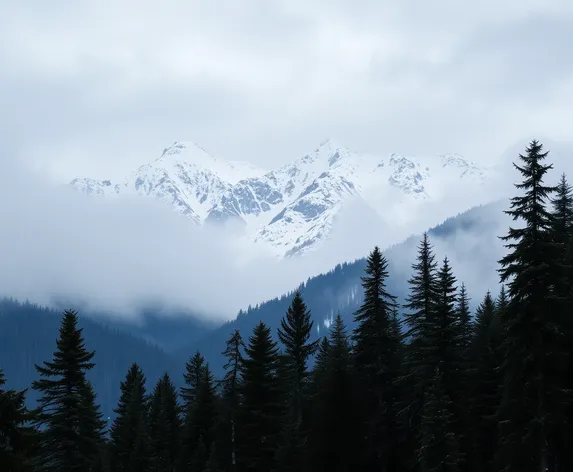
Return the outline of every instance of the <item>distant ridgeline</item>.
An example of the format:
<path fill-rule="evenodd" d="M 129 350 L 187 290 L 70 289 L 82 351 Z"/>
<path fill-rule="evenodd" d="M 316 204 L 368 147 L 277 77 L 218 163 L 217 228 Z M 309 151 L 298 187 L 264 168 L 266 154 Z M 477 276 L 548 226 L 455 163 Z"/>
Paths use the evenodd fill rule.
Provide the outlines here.
<path fill-rule="evenodd" d="M 350 331 L 354 328 L 353 314 L 363 300 L 363 291 L 360 278 L 364 275 L 365 258 L 336 266 L 332 271 L 310 278 L 300 286 L 301 293 L 312 315 L 316 329 L 314 333 L 315 338 L 326 335 L 328 328 L 339 311 Z M 249 335 L 259 322 L 263 321 L 271 328 L 274 335 L 292 299 L 294 291 L 239 312 L 237 318 L 212 331 L 200 340 L 174 353 L 180 357 L 199 350 L 210 364 L 216 376 L 222 373 L 223 359 L 220 353 L 221 347 L 235 328 L 245 335 Z M 486 205 L 476 207 L 446 220 L 441 224 L 429 230 L 430 241 L 447 241 L 454 238 L 462 232 L 470 233 L 479 231 L 484 237 L 481 242 L 483 248 L 488 248 L 491 239 L 501 235 L 496 233 L 499 226 L 500 216 L 507 207 L 508 203 L 504 201 L 497 201 Z M 407 281 L 411 274 L 411 264 L 415 261 L 417 247 L 422 235 L 415 235 L 403 242 L 385 250 L 384 254 L 388 261 L 389 278 L 388 283 L 389 292 L 398 297 L 398 302 L 402 303 L 408 290 Z M 448 251 L 448 257 L 466 265 L 476 258 L 476 246 L 456 247 L 457 251 L 455 255 Z M 490 260 L 483 262 L 484 277 L 490 277 L 495 273 L 497 262 L 493 256 Z M 472 310 L 476 307 L 483 297 L 482 286 L 470 303 Z M 468 292 L 471 296 L 473 292 L 472 287 L 468 285 Z M 437 253 L 438 259 L 446 255 Z M 456 265 L 452 269 L 456 274 Z"/>
<path fill-rule="evenodd" d="M 145 370 L 149 388 L 152 388 L 160 376 L 167 372 L 171 375 L 175 382 L 179 381 L 184 364 L 178 361 L 153 344 L 123 331 L 111 328 L 87 317 L 80 317 L 80 325 L 86 340 L 87 349 L 96 351 L 95 359 L 96 367 L 88 373 L 88 377 L 93 383 L 105 417 L 112 416 L 112 410 L 117 404 L 120 392 L 119 385 L 131 364 L 136 360 Z M 50 359 L 56 349 L 56 341 L 61 320 L 61 313 L 28 303 L 21 304 L 13 300 L 5 299 L 0 301 L 0 366 L 9 380 L 11 388 L 20 389 L 29 388 L 32 381 L 39 378 L 34 366 Z M 27 395 L 27 404 L 34 405 L 36 398 L 36 391 L 29 389 Z"/>
<path fill-rule="evenodd" d="M 177 386 L 181 386 L 183 366 L 186 360 L 198 350 L 202 353 L 217 378 L 222 374 L 224 361 L 221 352 L 230 334 L 237 328 L 247 340 L 258 321 L 263 321 L 271 328 L 273 336 L 292 299 L 292 292 L 239 312 L 237 319 L 218 327 L 188 316 L 161 316 L 161 308 L 144 312 L 144 323 L 136 325 L 110 317 L 103 317 L 80 310 L 80 325 L 83 329 L 88 349 L 96 351 L 95 367 L 89 374 L 98 394 L 98 399 L 106 416 L 113 416 L 112 411 L 118 400 L 120 382 L 133 361 L 137 361 L 147 376 L 149 388 L 167 371 Z M 33 364 L 52 358 L 60 321 L 60 313 L 32 304 L 6 299 L 0 301 L 0 365 L 13 388 L 25 389 L 38 377 Z M 350 331 L 354 326 L 352 314 L 362 301 L 362 289 L 360 279 L 364 274 L 365 258 L 340 265 L 328 273 L 310 278 L 301 285 L 301 292 L 312 314 L 315 327 L 313 338 L 326 334 L 332 319 L 340 312 Z M 482 235 L 495 233 L 500 212 L 506 207 L 506 202 L 498 202 L 478 207 L 451 218 L 429 231 L 430 238 L 448 241 L 461 231 L 471 232 L 478 229 Z M 415 236 L 383 252 L 389 261 L 389 291 L 403 301 L 420 236 Z M 471 260 L 474 248 L 468 247 L 465 252 L 456 254 L 458 261 Z M 28 403 L 35 401 L 35 392 L 30 390 L 27 397 Z M 496 261 L 492 257 L 490 273 L 494 273 Z M 468 292 L 472 294 L 472 287 L 468 285 Z M 81 306 L 68 308 L 81 310 Z"/>

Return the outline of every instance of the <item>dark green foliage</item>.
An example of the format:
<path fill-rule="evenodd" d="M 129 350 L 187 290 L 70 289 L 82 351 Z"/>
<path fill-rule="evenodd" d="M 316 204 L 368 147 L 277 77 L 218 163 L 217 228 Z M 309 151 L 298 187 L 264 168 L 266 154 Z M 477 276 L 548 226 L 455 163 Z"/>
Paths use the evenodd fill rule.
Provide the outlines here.
<path fill-rule="evenodd" d="M 338 314 L 330 333 L 330 341 L 323 341 L 319 352 L 321 359 L 317 366 L 315 381 L 315 394 L 312 399 L 312 418 L 309 439 L 308 470 L 349 471 L 354 469 L 357 463 L 356 450 L 357 443 L 356 436 L 359 424 L 356 415 L 357 411 L 355 398 L 353 392 L 352 357 L 349 343 L 342 318 Z"/>
<path fill-rule="evenodd" d="M 81 330 L 77 326 L 77 313 L 67 310 L 63 315 L 57 347 L 52 360 L 36 366 L 42 379 L 33 382 L 33 388 L 40 393 L 39 405 L 33 422 L 44 429 L 41 442 L 41 464 L 45 470 L 57 472 L 76 471 L 87 471 L 97 458 L 102 440 L 104 424 L 98 407 L 95 403 L 95 393 L 86 378 L 86 372 L 94 366 L 92 362 L 95 353 L 86 350 Z"/>
<path fill-rule="evenodd" d="M 403 371 L 400 380 L 400 390 L 406 394 L 400 399 L 401 410 L 400 415 L 401 425 L 407 441 L 413 449 L 418 442 L 418 435 L 414 433 L 420 428 L 421 410 L 424 403 L 424 392 L 435 374 L 436 364 L 436 344 L 435 339 L 436 329 L 437 309 L 439 298 L 439 288 L 437 282 L 437 266 L 428 235 L 425 233 L 418 249 L 417 261 L 411 266 L 414 272 L 409 280 L 410 292 L 404 307 L 407 311 L 403 316 L 403 323 L 406 327 L 404 336 L 408 344 L 404 351 Z M 416 461 L 410 461 L 410 467 L 416 467 Z"/>
<path fill-rule="evenodd" d="M 236 468 L 237 420 L 240 407 L 240 372 L 243 360 L 242 350 L 244 349 L 244 343 L 240 332 L 235 330 L 227 341 L 225 349 L 222 354 L 227 361 L 224 367 L 226 372 L 220 384 L 221 396 L 221 404 L 219 421 L 217 426 L 215 447 L 217 451 L 212 450 L 209 466 L 212 470 L 222 470 L 234 472 Z"/>
<path fill-rule="evenodd" d="M 179 407 L 177 401 L 177 391 L 167 372 L 157 383 L 149 401 L 149 424 L 150 450 L 152 454 L 152 467 L 155 472 L 169 472 L 174 470 L 179 459 L 181 439 L 181 422 L 179 416 Z"/>
<path fill-rule="evenodd" d="M 134 359 L 154 382 L 166 371 L 181 378 L 181 362 L 169 356 L 165 352 L 148 342 L 121 331 L 113 330 L 102 322 L 106 318 L 91 319 L 81 312 L 78 319 L 78 324 L 91 349 L 97 351 L 97 362 L 94 368 L 89 370 L 86 374 L 87 379 L 91 381 L 95 389 L 104 417 L 115 417 L 113 411 L 119 399 L 120 391 L 118 387 Z M 18 390 L 29 388 L 33 380 L 37 378 L 35 366 L 52 357 L 61 319 L 60 313 L 29 303 L 19 303 L 13 300 L 0 298 L 0 364 L 3 368 L 12 388 Z M 37 391 L 29 389 L 26 395 L 26 404 L 28 408 L 33 409 L 39 396 Z"/>
<path fill-rule="evenodd" d="M 281 406 L 281 390 L 278 382 L 277 373 L 279 361 L 279 351 L 276 343 L 272 339 L 270 329 L 262 322 L 255 328 L 246 348 L 241 371 L 241 388 L 242 400 L 240 419 L 240 426 L 237 437 L 238 442 L 237 459 L 237 471 L 267 472 L 274 469 L 275 464 L 274 459 L 280 428 L 280 419 L 283 412 Z"/>
<path fill-rule="evenodd" d="M 209 458 L 211 447 L 214 440 L 214 432 L 216 417 L 216 395 L 213 374 L 198 351 L 186 366 L 185 380 L 186 386 L 182 390 L 184 418 L 182 430 L 182 440 L 181 455 L 179 461 L 179 470 L 202 470 Z"/>
<path fill-rule="evenodd" d="M 437 281 L 439 294 L 436 309 L 437 318 L 433 335 L 436 342 L 435 360 L 436 364 L 441 363 L 441 379 L 447 395 L 451 398 L 460 398 L 464 387 L 463 376 L 464 371 L 467 367 L 464 362 L 465 352 L 463 325 L 456 310 L 456 279 L 446 257 L 439 271 Z"/>
<path fill-rule="evenodd" d="M 460 451 L 459 438 L 455 432 L 452 400 L 445 391 L 440 366 L 437 366 L 433 377 L 428 385 L 422 410 L 418 455 L 420 472 L 456 472 L 461 470 L 462 455 Z"/>
<path fill-rule="evenodd" d="M 565 373 L 562 348 L 564 341 L 560 305 L 553 289 L 557 278 L 556 264 L 559 251 L 551 235 L 552 216 L 546 207 L 547 201 L 556 189 L 543 184 L 545 174 L 553 167 L 542 163 L 548 154 L 542 152 L 542 146 L 536 141 L 532 141 L 524 155 L 520 155 L 521 166 L 514 164 L 524 180 L 515 186 L 523 194 L 511 199 L 511 209 L 505 212 L 520 223 L 520 227 L 510 228 L 507 236 L 502 238 L 507 244 L 508 254 L 500 260 L 501 281 L 507 283 L 509 302 L 503 316 L 505 362 L 501 365 L 504 376 L 503 395 L 499 410 L 500 440 L 498 459 L 498 467 L 508 472 L 543 469 L 550 466 L 555 457 L 554 432 L 562 427 L 566 399 L 562 390 Z"/>
<path fill-rule="evenodd" d="M 282 419 L 282 429 L 277 450 L 277 470 L 286 471 L 298 471 L 302 470 L 306 457 L 305 445 L 307 441 L 308 415 L 308 403 L 306 402 L 309 385 L 309 373 L 307 365 L 310 356 L 314 354 L 318 346 L 319 340 L 309 342 L 313 325 L 310 314 L 302 298 L 301 294 L 297 291 L 294 296 L 291 305 L 281 323 L 278 333 L 279 340 L 284 345 L 284 352 L 282 356 L 282 376 L 286 405 L 285 414 Z"/>
<path fill-rule="evenodd" d="M 418 250 L 417 260 L 412 266 L 414 273 L 408 282 L 410 286 L 410 291 L 404 308 L 410 312 L 404 313 L 403 322 L 407 328 L 403 335 L 411 344 L 412 348 L 408 350 L 409 355 L 406 359 L 410 376 L 417 379 L 418 388 L 423 388 L 423 383 L 434 376 L 435 366 L 428 367 L 423 360 L 435 346 L 431 343 L 432 327 L 435 323 L 437 306 L 440 294 L 437 282 L 437 263 L 427 234 L 424 235 Z"/>
<path fill-rule="evenodd" d="M 112 424 L 110 434 L 109 456 L 110 468 L 112 472 L 122 472 L 151 471 L 151 457 L 149 431 L 147 419 L 147 403 L 145 386 L 146 380 L 144 373 L 135 362 L 130 368 L 124 381 L 120 384 L 121 395 L 118 405 L 115 410 L 116 416 Z"/>
<path fill-rule="evenodd" d="M 364 468 L 370 470 L 396 470 L 398 466 L 397 449 L 397 411 L 395 386 L 399 373 L 400 360 L 398 356 L 400 338 L 393 320 L 396 307 L 396 298 L 387 291 L 387 262 L 377 246 L 368 257 L 365 275 L 362 279 L 362 286 L 364 290 L 364 302 L 355 314 L 356 327 L 353 333 L 354 347 L 353 351 L 358 393 L 361 399 L 361 407 L 360 416 L 363 428 L 359 436 L 365 439 L 359 447 L 358 463 Z"/>
<path fill-rule="evenodd" d="M 29 471 L 33 471 L 33 457 L 35 453 L 35 448 L 38 436 L 34 430 L 26 425 L 33 417 L 25 406 L 25 397 L 26 391 L 4 390 L 5 381 L 4 374 L 0 369 L 0 463 L 4 470 L 12 472 Z"/>
<path fill-rule="evenodd" d="M 477 472 L 492 472 L 496 470 L 494 466 L 494 459 L 497 446 L 497 420 L 495 414 L 500 401 L 500 386 L 503 379 L 500 374 L 500 367 L 503 360 L 501 349 L 502 333 L 499 314 L 489 291 L 476 311 L 476 318 L 474 326 L 474 336 L 470 347 L 471 371 L 471 392 L 469 396 L 471 411 L 471 424 L 466 435 L 471 431 L 472 435 L 473 446 L 470 452 L 470 470 Z"/>
<path fill-rule="evenodd" d="M 467 350 L 472 340 L 472 324 L 469 303 L 470 300 L 467 294 L 466 288 L 464 283 L 461 283 L 457 296 L 456 314 L 460 327 L 461 345 L 464 350 Z"/>

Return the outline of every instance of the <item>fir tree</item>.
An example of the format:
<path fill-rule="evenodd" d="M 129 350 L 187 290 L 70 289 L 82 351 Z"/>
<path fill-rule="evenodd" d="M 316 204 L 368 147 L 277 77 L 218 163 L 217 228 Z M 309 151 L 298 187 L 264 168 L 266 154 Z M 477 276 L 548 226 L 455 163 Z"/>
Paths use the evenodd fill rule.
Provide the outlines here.
<path fill-rule="evenodd" d="M 328 343 L 321 342 L 322 353 L 325 357 L 324 366 L 316 365 L 322 372 L 318 377 L 318 382 L 315 395 L 312 402 L 312 426 L 309 437 L 310 444 L 308 460 L 309 470 L 348 471 L 354 469 L 356 462 L 355 452 L 357 429 L 355 402 L 353 391 L 352 358 L 351 351 L 344 324 L 339 313 L 332 327 Z"/>
<path fill-rule="evenodd" d="M 149 448 L 149 430 L 147 420 L 146 378 L 142 370 L 137 364 L 133 363 L 127 373 L 124 381 L 120 385 L 121 395 L 117 407 L 113 410 L 116 414 L 110 430 L 109 460 L 111 472 L 140 472 L 151 471 L 151 456 Z"/>
<path fill-rule="evenodd" d="M 199 386 L 204 376 L 205 360 L 198 350 L 195 355 L 186 363 L 184 376 L 185 386 L 181 388 L 181 396 L 184 406 L 187 407 L 191 405 L 195 402 Z"/>
<path fill-rule="evenodd" d="M 458 321 L 460 325 L 460 331 L 462 348 L 465 352 L 467 350 L 472 340 L 472 331 L 473 329 L 469 305 L 470 299 L 468 296 L 465 285 L 462 281 L 457 297 L 456 313 Z"/>
<path fill-rule="evenodd" d="M 474 443 L 470 454 L 472 471 L 479 472 L 495 472 L 494 459 L 497 446 L 497 423 L 495 415 L 500 401 L 500 387 L 502 380 L 499 369 L 502 361 L 500 349 L 502 337 L 501 324 L 494 300 L 488 291 L 486 295 L 476 311 L 476 320 L 474 326 L 474 334 L 470 348 L 472 363 L 471 373 L 472 377 L 470 401 L 472 417 L 472 422 L 465 431 L 466 436 L 472 434 Z"/>
<path fill-rule="evenodd" d="M 150 400 L 149 416 L 150 447 L 153 454 L 153 470 L 157 472 L 169 472 L 174 470 L 180 453 L 181 431 L 181 424 L 179 416 L 179 409 L 177 401 L 177 392 L 167 372 L 157 383 Z"/>
<path fill-rule="evenodd" d="M 433 377 L 427 388 L 421 416 L 420 441 L 420 446 L 417 452 L 420 465 L 420 472 L 456 472 L 460 470 L 461 456 L 458 436 L 454 431 L 454 418 L 452 412 L 452 402 L 445 390 L 442 378 L 440 366 L 437 366 Z"/>
<path fill-rule="evenodd" d="M 410 289 L 404 308 L 408 310 L 404 315 L 402 321 L 406 328 L 403 336 L 410 342 L 405 348 L 402 376 L 400 380 L 400 389 L 404 394 L 400 401 L 402 407 L 400 416 L 402 429 L 406 442 L 415 449 L 419 438 L 414 432 L 418 430 L 421 419 L 420 415 L 424 399 L 424 392 L 435 375 L 435 334 L 436 314 L 439 297 L 439 289 L 437 283 L 437 265 L 427 233 L 423 237 L 418 249 L 417 261 L 411 266 L 414 272 L 408 282 Z M 415 462 L 411 462 L 410 466 L 415 468 Z"/>
<path fill-rule="evenodd" d="M 555 190 L 555 197 L 551 200 L 553 208 L 551 226 L 554 240 L 558 243 L 562 245 L 562 254 L 564 254 L 573 226 L 573 191 L 567 180 L 566 175 L 562 174 L 560 181 Z"/>
<path fill-rule="evenodd" d="M 64 311 L 57 344 L 57 349 L 54 353 L 52 361 L 46 361 L 41 365 L 36 365 L 36 369 L 42 378 L 33 382 L 33 388 L 40 393 L 39 403 L 34 422 L 44 430 L 42 435 L 41 464 L 46 471 L 62 472 L 73 471 L 89 471 L 97 458 L 102 441 L 104 424 L 98 407 L 95 403 L 95 393 L 86 379 L 86 372 L 94 367 L 92 360 L 95 354 L 86 350 L 81 330 L 77 326 L 78 317 L 75 311 Z"/>
<path fill-rule="evenodd" d="M 237 455 L 238 471 L 267 472 L 274 469 L 274 458 L 280 426 L 281 408 L 281 392 L 278 384 L 277 373 L 279 358 L 279 351 L 276 343 L 272 339 L 270 329 L 262 322 L 256 326 L 245 350 L 245 355 L 241 371 L 241 391 L 242 397 L 240 431 Z"/>
<path fill-rule="evenodd" d="M 193 401 L 185 405 L 186 414 L 183 425 L 183 442 L 182 453 L 179 466 L 182 470 L 203 470 L 210 454 L 210 450 L 214 439 L 214 432 L 216 417 L 216 410 L 217 402 L 213 375 L 207 363 L 204 363 L 203 358 L 197 353 L 195 357 L 195 364 L 199 377 L 192 376 L 196 382 L 194 386 Z"/>
<path fill-rule="evenodd" d="M 238 330 L 234 330 L 231 336 L 226 342 L 226 347 L 222 354 L 226 358 L 227 362 L 224 366 L 225 374 L 221 383 L 222 405 L 222 418 L 219 425 L 219 432 L 217 444 L 217 455 L 211 454 L 213 463 L 212 468 L 215 468 L 215 464 L 230 472 L 234 472 L 236 468 L 237 417 L 240 405 L 240 371 L 243 360 L 242 350 L 244 349 L 244 343 L 241 335 Z"/>
<path fill-rule="evenodd" d="M 511 199 L 511 209 L 505 212 L 515 220 L 519 220 L 522 226 L 510 229 L 507 235 L 502 238 L 506 243 L 508 254 L 500 260 L 501 282 L 507 282 L 509 301 L 503 320 L 505 335 L 505 361 L 502 367 L 504 378 L 503 398 L 499 409 L 500 439 L 498 466 L 506 471 L 545 470 L 556 460 L 556 446 L 552 440 L 552 432 L 563 427 L 565 400 L 562 389 L 563 367 L 562 337 L 563 327 L 560 322 L 560 313 L 553 289 L 556 281 L 555 270 L 556 247 L 551 234 L 552 217 L 546 207 L 547 200 L 554 192 L 555 188 L 543 185 L 544 176 L 553 166 L 542 164 L 548 153 L 543 153 L 541 144 L 533 140 L 526 150 L 526 155 L 520 155 L 521 166 L 513 164 L 523 177 L 523 181 L 515 186 L 524 193 Z"/>
<path fill-rule="evenodd" d="M 26 391 L 4 390 L 5 380 L 3 372 L 0 369 L 0 464 L 2 464 L 3 469 L 12 472 L 22 472 L 35 470 L 32 461 L 37 435 L 33 428 L 25 425 L 32 419 L 32 415 L 25 406 L 25 397 Z"/>
<path fill-rule="evenodd" d="M 284 347 L 282 371 L 284 375 L 283 381 L 285 389 L 287 406 L 283 422 L 283 428 L 277 452 L 277 459 L 278 469 L 282 471 L 301 471 L 305 460 L 305 453 L 304 446 L 306 442 L 307 428 L 307 406 L 305 400 L 308 396 L 308 388 L 309 372 L 307 366 L 309 357 L 314 354 L 318 346 L 319 340 L 309 342 L 313 325 L 310 312 L 307 308 L 299 291 L 297 291 L 285 315 L 281 321 L 278 336 Z"/>
<path fill-rule="evenodd" d="M 364 427 L 362 436 L 366 439 L 360 450 L 358 460 L 362 467 L 369 470 L 396 470 L 398 466 L 396 438 L 397 410 L 395 394 L 395 386 L 398 376 L 399 363 L 398 352 L 400 340 L 396 336 L 392 320 L 396 306 L 396 297 L 388 293 L 386 286 L 388 277 L 387 262 L 379 248 L 375 247 L 368 257 L 364 276 L 361 280 L 364 291 L 364 300 L 354 317 L 357 325 L 353 333 L 354 347 L 354 362 L 362 406 L 361 417 Z"/>
<path fill-rule="evenodd" d="M 316 391 L 321 378 L 324 374 L 326 372 L 328 360 L 328 355 L 330 344 L 328 337 L 324 336 L 320 340 L 315 358 L 315 362 L 312 374 L 313 381 L 312 382 L 312 392 Z"/>
<path fill-rule="evenodd" d="M 564 354 L 563 358 L 565 375 L 562 387 L 570 398 L 573 391 L 573 254 L 573 191 L 566 178 L 565 174 L 563 174 L 556 189 L 556 195 L 552 201 L 553 207 L 551 225 L 550 230 L 556 253 L 554 267 L 556 280 L 554 284 L 555 306 L 554 310 L 559 314 L 558 324 L 563 328 L 562 344 L 559 348 Z M 559 467 L 564 470 L 573 470 L 573 455 L 570 451 L 570 446 L 573 442 L 573 402 L 570 401 L 566 415 L 567 421 L 553 432 L 551 441 L 555 443 L 557 452 L 553 454 L 560 458 Z"/>

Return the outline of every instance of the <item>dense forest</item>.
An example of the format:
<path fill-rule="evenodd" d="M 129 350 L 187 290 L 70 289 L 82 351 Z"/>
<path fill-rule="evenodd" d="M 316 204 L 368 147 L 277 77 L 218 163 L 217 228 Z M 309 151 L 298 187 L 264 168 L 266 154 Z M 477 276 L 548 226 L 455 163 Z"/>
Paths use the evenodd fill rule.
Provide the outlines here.
<path fill-rule="evenodd" d="M 362 279 L 363 297 L 350 330 L 339 315 L 325 337 L 314 339 L 312 317 L 300 291 L 294 294 L 275 334 L 261 321 L 249 332 L 232 331 L 220 349 L 226 372 L 217 379 L 199 351 L 186 362 L 181 389 L 176 388 L 172 373 L 153 378 L 154 386 L 148 390 L 146 375 L 136 358 L 118 387 L 119 397 L 113 421 L 107 426 L 88 374 L 94 368 L 94 354 L 73 310 L 63 313 L 54 355 L 36 363 L 37 376 L 29 391 L 10 389 L 9 379 L 0 374 L 0 471 L 61 471 L 256 472 L 283 471 L 552 472 L 573 471 L 573 409 L 570 396 L 573 386 L 573 193 L 564 175 L 555 188 L 543 183 L 552 166 L 544 162 L 548 154 L 537 141 L 532 141 L 515 167 L 521 179 L 507 211 L 516 223 L 502 236 L 508 252 L 499 262 L 500 287 L 496 293 L 486 293 L 473 314 L 463 281 L 458 281 L 448 259 L 437 260 L 428 234 L 423 237 L 414 256 L 406 301 L 400 304 L 388 287 L 389 267 L 385 255 L 376 247 L 367 258 Z M 33 391 L 38 398 L 34 408 L 26 408 L 25 399 Z"/>

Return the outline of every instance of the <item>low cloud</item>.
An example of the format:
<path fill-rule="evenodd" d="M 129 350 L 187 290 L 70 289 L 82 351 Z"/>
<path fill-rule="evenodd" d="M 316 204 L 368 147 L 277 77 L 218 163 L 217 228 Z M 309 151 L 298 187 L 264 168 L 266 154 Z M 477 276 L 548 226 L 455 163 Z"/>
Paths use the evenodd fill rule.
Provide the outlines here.
<path fill-rule="evenodd" d="M 148 301 L 160 301 L 168 306 L 187 309 L 198 315 L 219 319 L 231 319 L 238 310 L 287 292 L 309 277 L 331 269 L 337 263 L 363 257 L 376 245 L 385 248 L 421 232 L 445 219 L 476 204 L 513 194 L 511 182 L 517 178 L 516 172 L 504 174 L 502 187 L 483 188 L 487 195 L 465 192 L 463 187 L 451 189 L 430 206 L 409 208 L 404 215 L 397 214 L 389 202 L 386 220 L 378 219 L 373 209 L 360 200 L 349 200 L 334 223 L 332 235 L 319 250 L 301 258 L 282 261 L 253 252 L 252 246 L 234 232 L 196 226 L 161 202 L 141 197 L 109 199 L 86 197 L 67 186 L 53 187 L 41 175 L 32 173 L 6 158 L 0 161 L 0 294 L 47 304 L 58 298 L 63 298 L 95 310 L 107 310 L 134 317 L 134 307 Z M 494 290 L 497 283 L 496 262 L 504 252 L 498 237 L 507 232 L 508 218 L 499 210 L 499 225 L 492 230 L 491 226 L 459 231 L 445 239 L 433 238 L 438 258 L 448 255 L 458 278 L 477 291 Z M 398 266 L 407 274 L 415 257 L 415 249 L 404 249 Z M 556 157 L 565 156 L 572 148 L 568 145 L 553 143 L 553 149 L 560 149 Z M 564 169 L 560 164 L 551 175 L 554 182 Z M 393 195 L 387 195 L 387 201 L 392 202 Z"/>

